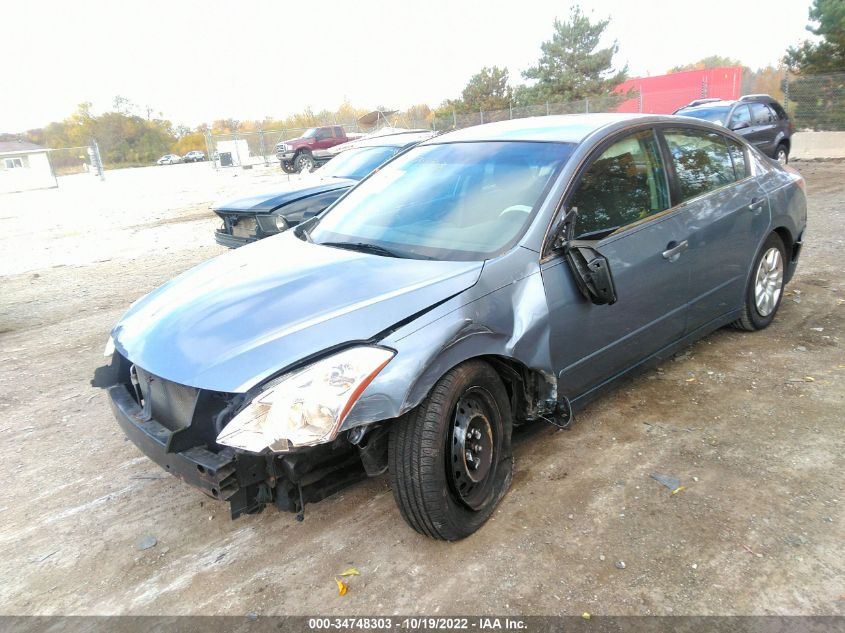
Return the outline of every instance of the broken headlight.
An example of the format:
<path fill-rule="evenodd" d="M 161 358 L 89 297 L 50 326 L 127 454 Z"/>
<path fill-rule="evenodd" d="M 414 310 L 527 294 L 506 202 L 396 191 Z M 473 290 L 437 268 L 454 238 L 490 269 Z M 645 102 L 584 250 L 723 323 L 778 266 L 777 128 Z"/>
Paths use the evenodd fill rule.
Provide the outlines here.
<path fill-rule="evenodd" d="M 218 443 L 246 451 L 258 453 L 268 448 L 275 452 L 285 451 L 293 447 L 317 445 L 334 439 L 346 415 L 366 387 L 395 354 L 392 350 L 376 347 L 356 347 L 341 352 L 286 375 L 275 381 L 232 419 L 216 438 Z"/>
<path fill-rule="evenodd" d="M 289 226 L 285 218 L 278 214 L 269 214 L 265 215 L 257 215 L 256 218 L 259 226 L 263 232 L 271 234 L 285 231 Z"/>

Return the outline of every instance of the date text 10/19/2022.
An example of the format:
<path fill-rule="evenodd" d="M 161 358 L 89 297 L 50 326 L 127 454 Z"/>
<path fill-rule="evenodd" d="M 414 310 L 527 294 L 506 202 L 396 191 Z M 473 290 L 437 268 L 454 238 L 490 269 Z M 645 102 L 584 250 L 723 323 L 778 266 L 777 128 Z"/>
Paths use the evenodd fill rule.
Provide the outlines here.
<path fill-rule="evenodd" d="M 341 617 L 339 618 L 309 618 L 308 623 L 309 630 L 345 630 L 358 631 L 369 630 L 373 631 L 397 629 L 418 631 L 422 630 L 441 631 L 476 630 L 484 631 L 505 630 L 517 631 L 522 630 L 527 630 L 527 623 L 520 618 L 502 617 L 477 617 L 473 618 L 461 617 L 353 617 Z"/>

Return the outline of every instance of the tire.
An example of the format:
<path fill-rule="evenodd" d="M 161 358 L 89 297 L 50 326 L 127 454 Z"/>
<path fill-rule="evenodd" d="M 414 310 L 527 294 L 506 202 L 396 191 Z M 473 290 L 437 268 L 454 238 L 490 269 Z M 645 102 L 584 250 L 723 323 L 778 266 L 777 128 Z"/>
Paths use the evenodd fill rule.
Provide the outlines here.
<path fill-rule="evenodd" d="M 785 143 L 779 143 L 775 151 L 774 157 L 779 163 L 783 165 L 788 164 L 788 158 L 789 152 L 787 147 Z"/>
<path fill-rule="evenodd" d="M 281 168 L 284 172 L 288 174 L 292 174 L 296 173 L 296 169 L 291 161 L 280 161 Z"/>
<path fill-rule="evenodd" d="M 305 151 L 295 156 L 293 162 L 295 170 L 298 174 L 306 170 L 310 171 L 313 170 L 315 165 L 314 160 L 310 152 Z"/>
<path fill-rule="evenodd" d="M 391 430 L 388 447 L 388 465 L 394 498 L 405 521 L 416 531 L 433 538 L 451 541 L 462 539 L 477 531 L 487 520 L 511 484 L 513 468 L 511 449 L 512 418 L 507 392 L 498 375 L 490 365 L 481 361 L 469 361 L 446 372 L 419 406 L 396 422 Z"/>
<path fill-rule="evenodd" d="M 749 331 L 757 331 L 766 328 L 773 320 L 777 312 L 783 296 L 785 272 L 787 263 L 785 250 L 782 239 L 775 233 L 771 233 L 766 240 L 757 256 L 751 269 L 745 292 L 741 318 L 731 324 L 734 328 Z M 768 276 L 770 282 L 762 285 L 772 288 L 773 294 L 766 293 L 768 300 L 757 302 L 757 294 L 762 290 L 758 280 L 764 273 Z M 777 266 L 771 268 L 779 257 L 779 276 Z M 772 269 L 768 274 L 765 269 Z"/>

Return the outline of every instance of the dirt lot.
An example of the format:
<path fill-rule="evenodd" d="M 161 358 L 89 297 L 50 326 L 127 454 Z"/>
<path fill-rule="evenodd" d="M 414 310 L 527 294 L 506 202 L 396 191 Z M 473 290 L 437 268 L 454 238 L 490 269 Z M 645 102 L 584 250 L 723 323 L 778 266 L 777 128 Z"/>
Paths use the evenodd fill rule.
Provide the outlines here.
<path fill-rule="evenodd" d="M 845 614 L 845 493 L 843 489 L 845 394 L 845 285 L 842 258 L 845 235 L 845 163 L 796 163 L 808 180 L 811 224 L 800 268 L 772 328 L 756 334 L 722 330 L 590 407 L 568 432 L 541 427 L 517 444 L 515 482 L 491 522 L 472 538 L 453 544 L 431 541 L 412 532 L 400 519 L 385 477 L 373 479 L 307 509 L 304 523 L 273 510 L 231 522 L 226 508 L 164 474 L 123 437 L 112 418 L 103 393 L 88 386 L 112 325 L 133 300 L 190 266 L 222 252 L 213 242 L 210 201 L 282 181 L 277 171 L 216 173 L 204 164 L 109 172 L 105 183 L 77 175 L 56 190 L 0 196 L 0 447 L 0 614 L 507 614 Z M 352 564 L 361 571 L 345 597 L 338 597 L 333 576 Z M 674 495 L 648 476 L 654 472 L 677 476 L 686 488 Z M 142 551 L 137 544 L 153 535 L 158 545 Z"/>

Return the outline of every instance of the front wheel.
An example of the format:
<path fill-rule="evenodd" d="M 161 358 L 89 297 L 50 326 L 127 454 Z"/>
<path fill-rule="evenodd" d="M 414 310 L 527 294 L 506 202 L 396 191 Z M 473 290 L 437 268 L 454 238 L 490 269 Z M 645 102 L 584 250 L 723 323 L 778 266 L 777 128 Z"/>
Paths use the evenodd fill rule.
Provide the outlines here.
<path fill-rule="evenodd" d="M 735 328 L 750 331 L 761 330 L 768 326 L 773 320 L 781 302 L 783 292 L 786 261 L 784 244 L 781 239 L 776 233 L 772 233 L 767 239 L 754 262 L 745 293 L 745 299 L 741 318 L 732 324 Z"/>
<path fill-rule="evenodd" d="M 495 370 L 487 362 L 469 361 L 447 372 L 437 383 L 423 402 L 394 426 L 389 437 L 388 458 L 391 485 L 396 502 L 405 521 L 416 531 L 434 538 L 452 541 L 469 536 L 484 524 L 509 487 L 512 476 L 511 431 L 512 423 L 510 406 L 506 390 Z"/>
<path fill-rule="evenodd" d="M 315 165 L 314 160 L 310 153 L 304 152 L 294 157 L 294 166 L 297 172 L 302 172 L 306 171 L 309 172 L 313 170 Z"/>
<path fill-rule="evenodd" d="M 283 171 L 288 174 L 292 174 L 296 173 L 296 169 L 291 161 L 284 160 L 279 162 Z"/>

